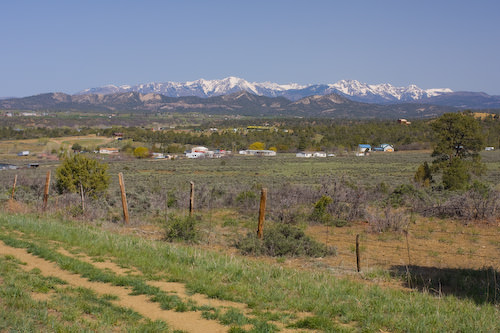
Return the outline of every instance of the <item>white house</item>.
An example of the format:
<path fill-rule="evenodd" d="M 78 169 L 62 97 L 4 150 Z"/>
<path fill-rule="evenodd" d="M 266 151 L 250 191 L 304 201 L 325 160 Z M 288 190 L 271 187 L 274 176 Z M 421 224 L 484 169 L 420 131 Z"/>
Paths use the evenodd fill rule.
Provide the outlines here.
<path fill-rule="evenodd" d="M 327 157 L 327 154 L 324 152 L 314 152 L 313 155 L 313 157 Z"/>
<path fill-rule="evenodd" d="M 384 152 L 394 152 L 394 147 L 392 145 L 384 143 L 384 144 L 379 145 L 381 146 L 379 147 L 382 148 Z"/>
<path fill-rule="evenodd" d="M 165 155 L 162 153 L 153 152 L 152 154 L 152 158 L 157 159 L 165 159 Z"/>
<path fill-rule="evenodd" d="M 201 152 L 189 152 L 191 153 L 186 153 L 186 157 L 192 159 L 201 158 L 205 158 L 205 153 Z"/>
<path fill-rule="evenodd" d="M 313 156 L 313 153 L 311 152 L 298 152 L 300 153 L 296 153 L 296 157 L 305 158 L 309 158 Z"/>
<path fill-rule="evenodd" d="M 29 153 L 31 152 L 27 151 L 22 151 L 17 154 L 19 156 L 29 156 Z"/>
<path fill-rule="evenodd" d="M 199 146 L 197 147 L 193 147 L 191 150 L 192 153 L 207 153 L 209 149 L 207 147 Z"/>
<path fill-rule="evenodd" d="M 276 156 L 276 152 L 272 150 L 242 150 L 238 153 L 243 155 L 260 156 Z"/>
<path fill-rule="evenodd" d="M 115 154 L 119 153 L 119 149 L 117 148 L 99 148 L 99 153 L 102 154 Z"/>

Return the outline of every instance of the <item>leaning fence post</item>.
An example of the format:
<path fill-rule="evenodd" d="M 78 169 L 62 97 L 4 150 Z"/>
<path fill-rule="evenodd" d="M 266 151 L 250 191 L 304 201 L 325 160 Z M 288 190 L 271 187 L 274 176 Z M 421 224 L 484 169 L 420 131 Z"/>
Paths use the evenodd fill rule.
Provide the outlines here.
<path fill-rule="evenodd" d="M 122 203 L 124 220 L 126 224 L 129 224 L 129 215 L 127 202 L 126 197 L 125 187 L 123 179 L 123 175 L 121 172 L 118 174 L 119 178 L 119 184 L 120 186 Z"/>
<path fill-rule="evenodd" d="M 190 184 L 190 198 L 189 211 L 189 215 L 191 218 L 194 212 L 194 182 L 191 181 Z"/>
<path fill-rule="evenodd" d="M 11 199 L 14 200 L 14 196 L 17 182 L 17 173 L 14 178 L 14 181 L 12 190 Z"/>
<path fill-rule="evenodd" d="M 261 191 L 261 195 L 259 211 L 258 222 L 257 237 L 260 239 L 264 238 L 263 237 L 263 227 L 265 215 L 266 206 L 267 194 L 267 188 L 262 188 Z"/>
<path fill-rule="evenodd" d="M 356 258 L 357 272 L 360 272 L 360 259 L 359 242 L 359 234 L 357 234 L 356 237 Z"/>
<path fill-rule="evenodd" d="M 46 179 L 44 191 L 43 202 L 43 211 L 46 211 L 47 207 L 49 192 L 50 183 L 51 175 L 51 171 L 49 170 L 46 175 Z"/>

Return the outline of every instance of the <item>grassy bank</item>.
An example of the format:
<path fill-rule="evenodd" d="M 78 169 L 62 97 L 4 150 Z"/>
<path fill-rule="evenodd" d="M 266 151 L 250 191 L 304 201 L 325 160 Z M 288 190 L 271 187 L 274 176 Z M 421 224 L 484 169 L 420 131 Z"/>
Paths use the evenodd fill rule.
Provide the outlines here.
<path fill-rule="evenodd" d="M 142 283 L 154 280 L 183 282 L 190 293 L 200 293 L 214 298 L 245 303 L 251 310 L 252 316 L 244 315 L 235 310 L 230 315 L 218 313 L 212 309 L 197 308 L 193 304 L 194 310 L 204 312 L 205 317 L 216 319 L 236 331 L 265 329 L 273 332 L 277 327 L 268 323 L 269 318 L 278 317 L 285 325 L 295 329 L 310 328 L 326 331 L 485 331 L 498 331 L 500 327 L 500 314 L 498 308 L 490 304 L 478 304 L 469 299 L 459 299 L 453 296 L 437 297 L 421 292 L 382 287 L 371 283 L 364 283 L 347 278 L 339 278 L 325 271 L 306 271 L 284 268 L 280 266 L 191 247 L 150 241 L 131 236 L 116 235 L 81 223 L 63 222 L 23 215 L 9 215 L 1 213 L 0 218 L 0 237 L 9 246 L 26 248 L 47 260 L 55 262 L 62 268 L 92 279 L 98 279 L 111 284 L 127 284 L 134 287 L 133 292 L 152 296 L 156 301 L 161 302 L 158 291 L 140 287 Z M 37 276 L 36 272 L 26 273 L 17 269 L 14 258 L 2 256 L 0 292 L 1 316 L 9 319 L 10 326 L 0 328 L 24 329 L 23 322 L 35 321 L 39 329 L 51 329 L 52 321 L 43 319 L 50 305 L 43 301 L 37 301 L 21 293 L 24 285 L 12 285 L 12 277 L 31 279 L 37 278 L 49 286 L 38 291 L 55 290 L 65 281 L 53 281 L 48 277 Z M 79 263 L 77 259 L 70 260 L 56 251 L 59 246 L 71 251 L 78 251 L 97 260 L 107 258 L 123 267 L 133 268 L 142 273 L 140 277 L 117 278 L 110 273 L 102 274 L 94 268 Z M 35 310 L 25 312 L 16 302 L 21 299 Z M 154 330 L 162 324 L 143 320 L 141 324 Z M 128 327 L 128 318 L 119 319 L 121 327 Z M 106 300 L 98 297 L 92 301 L 104 305 Z M 58 297 L 62 297 L 62 291 L 57 291 Z M 82 324 L 81 329 L 90 328 Z M 308 313 L 304 318 L 300 313 Z"/>

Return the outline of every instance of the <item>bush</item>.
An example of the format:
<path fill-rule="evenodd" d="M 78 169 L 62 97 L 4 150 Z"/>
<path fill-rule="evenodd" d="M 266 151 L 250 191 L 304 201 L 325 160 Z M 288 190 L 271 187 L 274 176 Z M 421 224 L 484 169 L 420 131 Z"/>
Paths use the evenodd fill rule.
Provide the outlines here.
<path fill-rule="evenodd" d="M 170 241 L 181 241 L 196 242 L 199 238 L 200 233 L 199 231 L 198 224 L 195 218 L 187 216 L 188 217 L 175 217 L 171 216 L 165 228 L 165 240 Z"/>
<path fill-rule="evenodd" d="M 377 232 L 386 232 L 388 231 L 401 232 L 407 229 L 410 222 L 410 218 L 406 211 L 393 209 L 390 206 L 386 206 L 383 212 L 377 211 L 376 213 L 367 215 L 367 218 L 372 231 Z"/>
<path fill-rule="evenodd" d="M 94 197 L 106 191 L 109 184 L 109 175 L 107 171 L 108 165 L 87 157 L 81 154 L 77 154 L 64 159 L 60 167 L 57 168 L 56 173 L 56 188 L 59 193 L 67 192 L 78 193 L 82 190 L 84 195 L 88 195 Z"/>
<path fill-rule="evenodd" d="M 298 256 L 321 257 L 328 255 L 335 255 L 335 249 L 319 243 L 309 237 L 298 227 L 288 224 L 271 224 L 267 230 L 264 230 L 264 236 L 262 240 L 258 239 L 256 233 L 250 233 L 244 238 L 238 241 L 235 245 L 243 254 L 277 256 Z"/>
<path fill-rule="evenodd" d="M 149 157 L 149 152 L 148 148 L 144 147 L 138 147 L 134 149 L 133 153 L 134 157 L 138 158 L 140 159 Z"/>

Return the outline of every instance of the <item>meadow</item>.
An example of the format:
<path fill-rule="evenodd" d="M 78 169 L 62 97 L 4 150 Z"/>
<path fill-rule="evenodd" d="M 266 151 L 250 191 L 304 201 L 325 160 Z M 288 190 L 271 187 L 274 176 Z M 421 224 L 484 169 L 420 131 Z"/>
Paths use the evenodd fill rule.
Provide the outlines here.
<path fill-rule="evenodd" d="M 0 220 L 0 236 L 8 248 L 23 249 L 85 279 L 113 286 L 130 286 L 133 295 L 154 301 L 166 314 L 151 316 L 147 310 L 127 307 L 127 293 L 117 290 L 113 293 L 100 292 L 99 286 L 65 281 L 68 277 L 59 271 L 54 279 L 41 268 L 25 269 L 18 257 L 26 253 L 7 252 L 3 260 L 1 299 L 9 302 L 2 315 L 12 328 L 57 327 L 57 318 L 77 318 L 74 329 L 94 329 L 98 327 L 138 330 L 197 330 L 171 323 L 181 312 L 196 315 L 202 326 L 215 321 L 221 331 L 299 331 L 312 329 L 322 331 L 498 331 L 500 289 L 498 283 L 500 244 L 497 236 L 500 229 L 496 214 L 490 214 L 479 220 L 465 214 L 467 206 L 475 201 L 464 194 L 417 188 L 412 180 L 418 165 L 431 159 L 429 151 L 374 153 L 366 157 L 343 155 L 331 158 L 301 159 L 291 154 L 279 154 L 274 158 L 236 156 L 219 159 L 140 160 L 125 156 L 100 159 L 110 165 L 111 185 L 106 195 L 97 199 L 88 198 L 86 211 L 79 210 L 80 198 L 76 195 L 58 194 L 51 188 L 48 211 L 42 212 L 41 203 L 46 172 L 57 167 L 57 162 L 42 161 L 37 169 L 0 170 L 2 213 Z M 236 244 L 256 230 L 260 190 L 263 186 L 269 190 L 264 235 L 275 226 L 284 224 L 299 228 L 315 241 L 333 249 L 335 254 L 318 257 L 244 254 Z M 188 220 L 190 181 L 195 183 L 195 213 L 192 219 L 198 233 L 194 239 L 166 240 L 168 226 Z M 481 153 L 488 170 L 481 180 L 494 191 L 500 180 L 500 151 Z M 123 224 L 118 179 L 118 172 L 123 173 L 131 217 L 130 225 Z M 336 204 L 328 212 L 332 218 L 324 221 L 313 219 L 316 203 L 327 194 Z M 403 229 L 376 229 L 387 220 L 405 223 Z M 356 271 L 355 236 L 360 235 L 361 271 Z M 184 291 L 158 288 L 169 283 L 180 283 Z M 14 200 L 10 200 L 12 183 L 15 173 L 19 176 Z M 459 202 L 463 215 L 445 215 Z M 37 281 L 35 290 L 24 281 Z M 79 306 L 65 308 L 66 301 Z M 203 302 L 192 295 L 204 295 Z M 236 302 L 219 304 L 215 301 Z M 73 141 L 63 140 L 68 146 Z"/>

